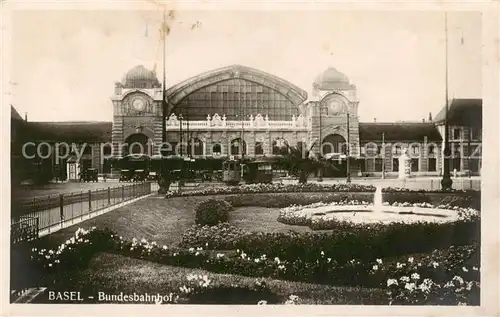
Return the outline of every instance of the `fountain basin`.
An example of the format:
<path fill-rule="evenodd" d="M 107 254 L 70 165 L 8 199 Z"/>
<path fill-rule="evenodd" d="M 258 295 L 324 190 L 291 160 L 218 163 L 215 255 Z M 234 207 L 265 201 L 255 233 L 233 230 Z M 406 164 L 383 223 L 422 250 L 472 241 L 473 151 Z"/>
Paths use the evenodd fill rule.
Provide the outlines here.
<path fill-rule="evenodd" d="M 370 205 L 366 206 L 330 206 L 327 210 L 321 211 L 325 214 L 322 217 L 313 215 L 319 211 L 313 209 L 301 211 L 308 218 L 309 213 L 312 220 L 330 220 L 347 221 L 355 223 L 384 223 L 403 222 L 407 223 L 424 222 L 437 222 L 439 223 L 450 222 L 458 220 L 458 214 L 455 210 L 451 210 L 434 208 L 406 207 L 401 207 L 383 206 L 383 210 L 375 210 L 374 206 Z"/>
<path fill-rule="evenodd" d="M 387 224 L 395 222 L 415 223 L 418 222 L 435 222 L 442 223 L 455 221 L 459 219 L 459 214 L 456 210 L 436 208 L 386 206 L 363 205 L 327 205 L 316 207 L 309 207 L 305 206 L 301 209 L 288 212 L 283 212 L 289 217 L 299 217 L 309 219 L 315 221 L 327 221 L 331 220 L 344 221 L 355 223 L 385 223 Z"/>

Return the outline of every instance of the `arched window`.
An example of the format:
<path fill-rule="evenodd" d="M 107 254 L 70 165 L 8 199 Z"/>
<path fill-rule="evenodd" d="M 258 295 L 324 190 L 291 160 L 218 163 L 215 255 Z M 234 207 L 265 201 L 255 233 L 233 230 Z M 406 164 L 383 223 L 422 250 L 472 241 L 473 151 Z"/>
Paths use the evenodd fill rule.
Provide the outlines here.
<path fill-rule="evenodd" d="M 255 145 L 255 155 L 262 155 L 264 154 L 263 143 L 261 142 L 256 142 Z"/>
<path fill-rule="evenodd" d="M 194 138 L 189 142 L 188 147 L 188 153 L 192 155 L 200 156 L 204 154 L 203 151 L 203 141 L 197 138 Z"/>
<path fill-rule="evenodd" d="M 289 151 L 289 147 L 288 143 L 285 139 L 281 138 L 277 138 L 273 143 L 272 152 L 273 155 L 284 155 L 288 153 Z"/>
<path fill-rule="evenodd" d="M 212 146 L 212 151 L 213 155 L 217 155 L 216 156 L 221 154 L 221 144 L 217 143 Z"/>
<path fill-rule="evenodd" d="M 344 137 L 338 134 L 331 134 L 327 136 L 323 139 L 323 140 L 321 148 L 321 154 L 323 155 L 331 153 L 337 153 L 346 154 L 347 152 L 347 146 L 346 141 Z"/>
<path fill-rule="evenodd" d="M 245 141 L 240 138 L 236 138 L 231 141 L 231 148 L 230 155 L 245 155 L 246 153 L 246 145 Z"/>
<path fill-rule="evenodd" d="M 126 147 L 123 149 L 124 155 L 131 154 L 148 154 L 149 150 L 148 146 L 149 146 L 148 138 L 145 134 L 141 133 L 136 133 L 131 135 L 126 139 L 125 144 L 126 142 Z"/>

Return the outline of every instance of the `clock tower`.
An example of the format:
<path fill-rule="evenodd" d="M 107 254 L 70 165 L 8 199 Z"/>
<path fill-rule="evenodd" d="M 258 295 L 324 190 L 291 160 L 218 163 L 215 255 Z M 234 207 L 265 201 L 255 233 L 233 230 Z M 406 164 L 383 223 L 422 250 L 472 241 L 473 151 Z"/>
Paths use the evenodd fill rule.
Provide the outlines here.
<path fill-rule="evenodd" d="M 161 142 L 162 128 L 162 112 L 161 104 L 162 95 L 161 86 L 154 72 L 147 69 L 141 65 L 133 68 L 127 72 L 122 81 L 115 84 L 115 91 L 112 97 L 113 107 L 113 124 L 112 131 L 113 157 L 120 157 L 127 154 L 140 152 L 154 156 L 157 152 Z M 142 144 L 141 148 L 137 143 Z"/>
<path fill-rule="evenodd" d="M 359 102 L 356 95 L 356 86 L 351 84 L 347 76 L 332 67 L 331 66 L 317 76 L 313 84 L 312 97 L 316 100 L 311 103 L 311 114 L 312 127 L 311 136 L 314 142 L 321 146 L 314 146 L 315 155 L 321 155 L 325 157 L 332 157 L 344 162 L 350 157 L 351 161 L 360 156 L 359 139 L 359 127 L 358 106 Z M 357 164 L 351 164 L 349 168 L 351 170 L 351 174 L 356 172 Z"/>

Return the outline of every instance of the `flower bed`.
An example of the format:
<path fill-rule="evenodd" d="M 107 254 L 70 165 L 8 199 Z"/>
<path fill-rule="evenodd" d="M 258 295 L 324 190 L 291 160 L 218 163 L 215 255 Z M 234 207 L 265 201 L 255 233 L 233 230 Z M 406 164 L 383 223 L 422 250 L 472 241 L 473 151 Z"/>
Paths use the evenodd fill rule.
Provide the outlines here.
<path fill-rule="evenodd" d="M 314 230 L 349 230 L 365 226 L 363 223 L 355 223 L 351 221 L 344 221 L 334 218 L 329 218 L 320 217 L 322 213 L 314 214 L 309 210 L 324 207 L 330 207 L 334 208 L 340 206 L 358 205 L 369 206 L 367 201 L 356 201 L 334 202 L 329 204 L 320 202 L 307 205 L 294 205 L 287 207 L 281 209 L 277 221 L 285 224 L 294 225 L 307 226 Z M 385 202 L 383 206 L 404 207 L 429 208 L 429 209 L 436 208 L 457 211 L 457 220 L 476 220 L 479 216 L 479 211 L 469 208 L 462 208 L 457 206 L 445 205 L 441 205 L 435 206 L 428 203 L 417 203 L 399 202 L 389 203 Z M 387 224 L 379 223 L 382 225 L 389 225 Z M 404 222 L 402 220 L 398 222 Z M 380 225 L 378 223 L 374 225 Z"/>
<path fill-rule="evenodd" d="M 370 185 L 344 184 L 332 184 L 324 185 L 312 183 L 308 184 L 280 184 L 275 183 L 271 184 L 252 184 L 237 186 L 231 186 L 215 188 L 207 188 L 202 190 L 198 190 L 186 192 L 170 192 L 165 195 L 166 198 L 175 197 L 195 196 L 212 195 L 246 194 L 257 193 L 266 193 L 315 192 L 375 192 L 376 188 Z"/>
<path fill-rule="evenodd" d="M 226 254 L 207 251 L 200 248 L 174 250 L 145 240 L 126 241 L 106 230 L 79 231 L 78 238 L 69 240 L 56 250 L 33 250 L 33 260 L 52 273 L 60 273 L 67 269 L 81 266 L 81 260 L 85 263 L 97 252 L 105 251 L 118 253 L 127 256 L 149 260 L 170 265 L 205 269 L 215 272 L 261 277 L 270 277 L 289 280 L 313 282 L 328 284 L 370 287 L 386 287 L 390 298 L 395 303 L 422 303 L 428 300 L 431 293 L 439 303 L 448 301 L 469 304 L 470 293 L 479 292 L 479 257 L 471 257 L 471 254 L 478 254 L 478 247 L 474 245 L 466 247 L 451 247 L 444 251 L 436 251 L 415 261 L 412 257 L 406 257 L 404 266 L 400 261 L 384 264 L 381 259 L 367 260 L 355 258 L 345 261 L 334 260 L 335 251 L 316 250 L 314 257 L 297 257 L 287 260 L 264 254 L 253 255 L 242 250 Z M 208 278 L 190 278 L 191 284 L 185 286 L 185 292 L 190 294 L 193 283 L 200 286 L 200 280 L 203 285 L 209 284 Z M 433 290 L 430 285 L 440 285 Z"/>

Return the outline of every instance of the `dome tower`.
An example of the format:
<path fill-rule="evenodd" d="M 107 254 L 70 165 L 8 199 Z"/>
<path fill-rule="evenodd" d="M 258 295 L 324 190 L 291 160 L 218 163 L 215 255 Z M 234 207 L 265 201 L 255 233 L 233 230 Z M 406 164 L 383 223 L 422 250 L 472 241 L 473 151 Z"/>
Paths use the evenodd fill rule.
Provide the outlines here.
<path fill-rule="evenodd" d="M 155 72 L 147 69 L 142 65 L 138 65 L 129 70 L 124 77 L 121 84 L 123 88 L 137 88 L 148 89 L 162 87 L 157 77 Z"/>

